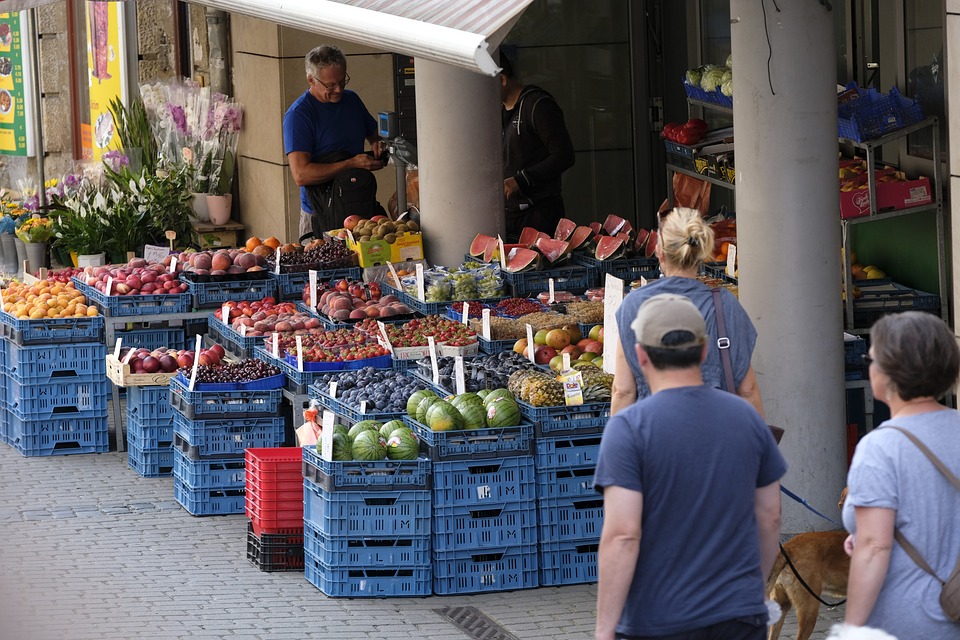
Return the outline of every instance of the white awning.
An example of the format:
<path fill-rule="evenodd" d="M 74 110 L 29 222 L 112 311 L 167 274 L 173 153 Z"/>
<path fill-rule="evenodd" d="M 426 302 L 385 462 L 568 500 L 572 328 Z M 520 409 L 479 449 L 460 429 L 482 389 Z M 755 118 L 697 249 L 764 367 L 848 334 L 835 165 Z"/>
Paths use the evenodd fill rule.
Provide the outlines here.
<path fill-rule="evenodd" d="M 450 64 L 493 77 L 500 69 L 489 53 L 498 46 L 521 13 L 534 0 L 189 0 L 195 4 L 258 18 L 297 29 L 329 36 L 379 49 Z"/>

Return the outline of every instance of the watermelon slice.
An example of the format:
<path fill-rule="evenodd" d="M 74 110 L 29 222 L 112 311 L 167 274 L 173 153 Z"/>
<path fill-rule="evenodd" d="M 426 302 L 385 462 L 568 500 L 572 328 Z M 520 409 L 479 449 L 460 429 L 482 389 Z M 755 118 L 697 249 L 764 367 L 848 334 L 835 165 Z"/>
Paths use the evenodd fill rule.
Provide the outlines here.
<path fill-rule="evenodd" d="M 557 226 L 554 236 L 555 240 L 568 241 L 576 229 L 577 227 L 576 223 L 571 220 L 565 218 L 561 218 Z"/>
<path fill-rule="evenodd" d="M 647 242 L 650 235 L 650 232 L 642 228 L 637 231 L 637 237 L 634 248 L 636 252 L 641 252 L 644 248 Z"/>
<path fill-rule="evenodd" d="M 515 247 L 507 252 L 506 265 L 506 271 L 513 273 L 518 273 L 524 271 L 538 269 L 541 255 L 537 251 L 524 247 Z"/>
<path fill-rule="evenodd" d="M 588 224 L 589 228 L 593 231 L 594 236 L 601 235 L 602 227 L 601 223 L 595 221 Z"/>
<path fill-rule="evenodd" d="M 541 232 L 531 227 L 524 227 L 521 231 L 518 242 L 521 246 L 528 248 L 532 248 L 535 244 Z"/>
<path fill-rule="evenodd" d="M 623 242 L 624 255 L 632 255 L 633 251 L 634 241 L 630 233 L 622 231 L 614 236 L 622 240 Z"/>
<path fill-rule="evenodd" d="M 484 262 L 490 263 L 499 261 L 499 243 L 497 238 L 490 237 L 484 250 L 483 257 Z"/>
<path fill-rule="evenodd" d="M 654 256 L 658 240 L 658 235 L 657 231 L 651 231 L 644 249 L 645 257 L 649 258 Z"/>
<path fill-rule="evenodd" d="M 594 234 L 593 230 L 586 226 L 578 226 L 572 234 L 569 240 L 570 250 L 574 251 L 582 248 L 586 248 L 587 244 L 592 240 Z"/>
<path fill-rule="evenodd" d="M 547 238 L 539 238 L 537 242 L 536 247 L 548 262 L 552 265 L 565 260 L 569 257 L 569 243 L 564 241 Z"/>
<path fill-rule="evenodd" d="M 608 235 L 613 236 L 620 232 L 627 223 L 623 218 L 612 214 L 609 214 L 602 225 L 603 231 Z"/>
<path fill-rule="evenodd" d="M 595 251 L 595 256 L 597 260 L 610 260 L 620 257 L 624 251 L 624 243 L 623 239 L 619 237 L 603 236 L 598 241 Z"/>
<path fill-rule="evenodd" d="M 491 240 L 496 245 L 496 238 L 480 233 L 478 233 L 472 241 L 468 252 L 471 257 L 478 258 L 483 257 Z"/>

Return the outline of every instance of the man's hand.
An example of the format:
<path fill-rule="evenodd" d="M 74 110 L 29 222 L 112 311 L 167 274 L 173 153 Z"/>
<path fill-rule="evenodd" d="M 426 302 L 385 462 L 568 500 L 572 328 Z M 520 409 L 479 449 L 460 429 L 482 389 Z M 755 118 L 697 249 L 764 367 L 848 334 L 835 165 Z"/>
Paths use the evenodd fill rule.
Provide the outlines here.
<path fill-rule="evenodd" d="M 520 189 L 515 177 L 511 177 L 504 180 L 504 196 L 506 200 L 510 200 L 515 194 L 519 193 Z"/>
<path fill-rule="evenodd" d="M 372 156 L 377 159 L 381 159 L 384 153 L 388 148 L 388 143 L 383 140 L 378 140 L 371 144 Z"/>
<path fill-rule="evenodd" d="M 365 153 L 362 153 L 355 156 L 351 159 L 352 166 L 355 168 L 373 171 L 383 168 L 383 163 L 379 160 Z"/>

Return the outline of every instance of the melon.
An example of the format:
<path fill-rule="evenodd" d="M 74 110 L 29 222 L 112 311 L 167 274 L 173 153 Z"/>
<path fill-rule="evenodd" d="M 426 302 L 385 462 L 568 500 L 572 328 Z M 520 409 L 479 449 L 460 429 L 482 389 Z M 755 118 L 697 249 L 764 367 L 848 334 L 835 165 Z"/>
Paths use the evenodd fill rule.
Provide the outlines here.
<path fill-rule="evenodd" d="M 636 241 L 634 246 L 634 250 L 639 253 L 644 249 L 650 235 L 650 232 L 642 228 L 638 230 L 637 235 Z"/>
<path fill-rule="evenodd" d="M 571 220 L 565 218 L 561 218 L 554 233 L 554 239 L 558 240 L 567 241 L 573 233 L 577 227 L 577 224 Z"/>
<path fill-rule="evenodd" d="M 463 429 L 468 430 L 475 430 L 482 429 L 487 427 L 486 415 L 487 411 L 482 404 L 474 403 L 468 403 L 461 409 L 461 413 L 463 420 Z"/>
<path fill-rule="evenodd" d="M 648 238 L 644 251 L 645 257 L 649 258 L 654 256 L 658 240 L 658 235 L 657 231 L 651 231 Z"/>
<path fill-rule="evenodd" d="M 465 392 L 448 399 L 453 405 L 459 409 L 461 404 L 472 403 L 477 403 L 482 404 L 482 400 L 477 393 L 469 392 Z"/>
<path fill-rule="evenodd" d="M 598 240 L 595 252 L 595 256 L 597 260 L 607 260 L 614 259 L 621 256 L 624 250 L 622 238 L 617 237 L 603 236 Z"/>
<path fill-rule="evenodd" d="M 335 461 L 346 461 L 353 460 L 352 448 L 350 438 L 342 433 L 335 433 L 332 440 L 333 444 L 333 448 L 332 459 Z"/>
<path fill-rule="evenodd" d="M 484 406 L 487 407 L 498 398 L 506 398 L 514 402 L 515 400 L 513 393 L 509 390 L 505 388 L 501 388 L 490 391 L 484 401 Z"/>
<path fill-rule="evenodd" d="M 565 261 L 569 256 L 569 243 L 565 241 L 548 238 L 539 238 L 535 246 L 551 265 Z"/>
<path fill-rule="evenodd" d="M 595 221 L 590 223 L 589 223 L 588 227 L 593 231 L 594 236 L 601 235 L 602 227 L 601 223 Z"/>
<path fill-rule="evenodd" d="M 492 238 L 488 242 L 482 254 L 482 261 L 489 263 L 499 261 L 499 242 L 496 238 Z"/>
<path fill-rule="evenodd" d="M 464 421 L 461 413 L 450 403 L 439 399 L 432 404 L 426 413 L 426 425 L 433 431 L 446 431 L 463 429 Z"/>
<path fill-rule="evenodd" d="M 393 460 L 416 460 L 419 454 L 419 439 L 409 428 L 403 427 L 394 430 L 386 440 L 386 454 L 388 459 Z"/>
<path fill-rule="evenodd" d="M 570 246 L 570 250 L 573 251 L 583 248 L 591 241 L 594 235 L 593 230 L 586 226 L 578 226 L 572 234 L 568 241 Z"/>
<path fill-rule="evenodd" d="M 426 415 L 429 408 L 434 403 L 442 400 L 435 395 L 424 397 L 417 406 L 415 417 L 416 421 L 426 425 Z"/>
<path fill-rule="evenodd" d="M 490 392 L 490 390 L 486 389 L 482 389 L 477 392 L 477 396 L 482 400 L 486 400 L 485 399 Z"/>
<path fill-rule="evenodd" d="M 628 224 L 625 219 L 610 213 L 606 218 L 602 225 L 602 230 L 608 235 L 613 236 L 623 230 L 624 225 Z"/>
<path fill-rule="evenodd" d="M 409 398 L 406 407 L 406 412 L 408 417 L 415 418 L 418 405 L 423 398 L 430 396 L 437 396 L 432 390 L 426 389 L 415 391 Z"/>
<path fill-rule="evenodd" d="M 524 227 L 521 231 L 518 241 L 518 244 L 528 249 L 533 247 L 539 237 L 540 233 L 538 230 L 530 227 Z"/>
<path fill-rule="evenodd" d="M 405 424 L 401 420 L 395 419 L 387 422 L 382 425 L 379 430 L 380 435 L 387 439 L 392 433 L 392 432 L 399 428 L 406 428 Z"/>
<path fill-rule="evenodd" d="M 386 441 L 376 430 L 364 430 L 357 434 L 354 438 L 352 445 L 352 451 L 354 460 L 371 461 L 382 460 L 386 458 L 387 454 L 386 445 Z"/>
<path fill-rule="evenodd" d="M 348 430 L 348 437 L 355 441 L 358 434 L 366 430 L 371 430 L 377 432 L 382 425 L 380 422 L 372 420 L 364 420 L 356 423 Z"/>
<path fill-rule="evenodd" d="M 520 424 L 521 416 L 518 404 L 512 399 L 504 397 L 498 397 L 487 405 L 486 421 L 489 428 L 499 428 L 516 426 Z"/>
<path fill-rule="evenodd" d="M 485 255 L 485 252 L 491 243 L 496 247 L 496 238 L 479 232 L 472 241 L 468 252 L 471 257 L 479 258 Z"/>
<path fill-rule="evenodd" d="M 539 268 L 540 260 L 540 254 L 535 250 L 519 247 L 510 250 L 507 255 L 505 270 L 511 273 L 517 273 L 530 270 L 535 270 Z"/>

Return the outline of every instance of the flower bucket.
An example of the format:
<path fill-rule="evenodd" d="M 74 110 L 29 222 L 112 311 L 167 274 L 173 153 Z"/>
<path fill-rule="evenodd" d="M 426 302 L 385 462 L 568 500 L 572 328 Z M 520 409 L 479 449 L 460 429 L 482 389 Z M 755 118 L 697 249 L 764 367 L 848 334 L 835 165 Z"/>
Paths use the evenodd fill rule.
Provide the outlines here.
<path fill-rule="evenodd" d="M 207 206 L 209 214 L 209 219 L 211 223 L 218 225 L 226 224 L 230 219 L 232 204 L 232 194 L 223 195 L 223 196 L 207 194 Z"/>
<path fill-rule="evenodd" d="M 25 243 L 26 258 L 29 262 L 29 267 L 32 273 L 38 269 L 48 267 L 47 243 Z"/>
<path fill-rule="evenodd" d="M 17 264 L 16 272 L 22 274 L 23 263 L 27 258 L 25 244 L 21 239 L 15 236 L 14 240 L 15 244 L 16 260 L 16 266 Z"/>
<path fill-rule="evenodd" d="M 75 266 L 82 268 L 88 266 L 102 266 L 106 264 L 106 258 L 105 253 L 101 253 L 96 254 L 80 255 L 76 256 L 76 262 Z"/>
<path fill-rule="evenodd" d="M 16 238 L 12 233 L 4 233 L 0 235 L 0 245 L 3 251 L 2 256 L 2 264 L 0 264 L 0 269 L 3 273 L 10 274 L 14 274 L 18 272 L 17 259 L 17 250 L 15 242 Z"/>
<path fill-rule="evenodd" d="M 210 220 L 207 202 L 207 194 L 203 193 L 192 193 L 192 206 L 196 219 L 201 222 L 206 222 Z"/>

